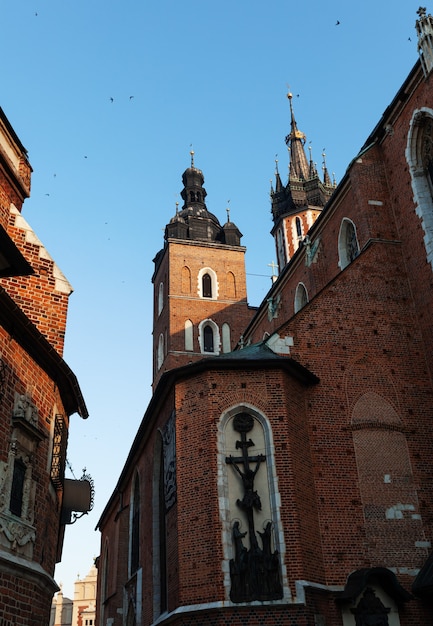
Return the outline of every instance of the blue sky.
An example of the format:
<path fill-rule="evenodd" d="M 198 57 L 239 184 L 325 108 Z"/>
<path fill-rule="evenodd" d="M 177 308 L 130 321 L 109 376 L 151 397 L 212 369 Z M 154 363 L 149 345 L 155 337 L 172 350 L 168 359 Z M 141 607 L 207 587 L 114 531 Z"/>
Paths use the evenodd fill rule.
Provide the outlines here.
<path fill-rule="evenodd" d="M 325 147 L 328 170 L 339 181 L 417 59 L 415 24 L 419 3 L 411 0 L 364 0 L 360 2 L 311 0 L 307 2 L 240 0 L 158 0 L 2 0 L 2 72 L 0 105 L 26 148 L 34 171 L 31 197 L 24 205 L 23 214 L 75 289 L 71 295 L 64 358 L 78 377 L 90 414 L 88 421 L 72 416 L 68 458 L 77 479 L 85 466 L 97 485 L 94 511 L 67 529 L 62 563 L 56 568 L 56 579 L 70 598 L 77 575 L 85 576 L 99 550 L 99 534 L 93 530 L 114 487 L 150 397 L 152 353 L 152 259 L 163 244 L 163 230 L 181 199 L 181 175 L 189 164 L 191 143 L 195 152 L 195 165 L 204 171 L 208 209 L 225 223 L 228 202 L 233 220 L 245 236 L 249 304 L 258 306 L 270 288 L 271 262 L 275 261 L 269 195 L 276 157 L 285 183 L 288 159 L 284 138 L 290 127 L 288 88 L 293 92 L 296 119 L 312 148 L 313 158 L 320 168 Z"/>

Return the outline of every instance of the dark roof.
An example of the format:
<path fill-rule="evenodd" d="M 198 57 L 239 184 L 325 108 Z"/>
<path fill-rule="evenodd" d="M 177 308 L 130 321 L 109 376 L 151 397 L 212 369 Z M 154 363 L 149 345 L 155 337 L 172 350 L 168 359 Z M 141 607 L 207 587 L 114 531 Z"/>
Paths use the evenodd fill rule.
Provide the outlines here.
<path fill-rule="evenodd" d="M 357 597 L 361 594 L 368 585 L 375 584 L 379 585 L 398 605 L 408 601 L 412 598 L 411 594 L 402 587 L 398 581 L 396 575 L 389 569 L 382 567 L 372 567 L 359 569 L 351 573 L 348 578 L 343 592 L 337 596 L 337 602 L 355 602 Z"/>
<path fill-rule="evenodd" d="M 414 582 L 412 586 L 412 592 L 418 596 L 425 597 L 433 595 L 433 551 L 429 556 L 421 569 L 416 577 Z"/>

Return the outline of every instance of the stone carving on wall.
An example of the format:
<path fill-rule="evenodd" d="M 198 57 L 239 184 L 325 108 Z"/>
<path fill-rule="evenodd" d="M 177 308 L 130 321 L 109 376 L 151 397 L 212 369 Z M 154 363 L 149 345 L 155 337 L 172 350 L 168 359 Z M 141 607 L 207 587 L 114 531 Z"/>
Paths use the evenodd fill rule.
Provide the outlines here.
<path fill-rule="evenodd" d="M 388 615 L 391 609 L 385 607 L 380 599 L 375 594 L 374 590 L 368 586 L 363 595 L 356 608 L 351 610 L 355 617 L 355 622 L 356 626 L 389 626 Z"/>
<path fill-rule="evenodd" d="M 176 442 L 175 419 L 175 411 L 173 410 L 162 432 L 163 448 L 163 458 L 165 494 L 165 507 L 167 512 L 173 505 L 176 501 L 176 450 L 175 446 Z"/>
<path fill-rule="evenodd" d="M 254 511 L 261 511 L 262 505 L 260 496 L 255 488 L 254 482 L 255 478 L 266 458 L 263 454 L 249 456 L 248 449 L 255 444 L 250 437 L 247 441 L 247 434 L 254 428 L 254 418 L 246 413 L 240 413 L 233 418 L 233 427 L 240 435 L 241 439 L 236 441 L 236 449 L 240 449 L 242 456 L 235 457 L 231 455 L 226 458 L 226 463 L 230 465 L 239 477 L 242 485 L 243 496 L 236 503 L 249 529 L 242 532 L 241 523 L 238 519 L 234 522 L 232 534 L 234 550 L 234 557 L 230 562 L 230 571 L 231 583 L 230 598 L 235 603 L 255 601 L 266 601 L 279 599 L 283 597 L 283 591 L 280 579 L 280 565 L 278 552 L 272 550 L 272 536 L 273 526 L 272 522 L 268 521 L 262 531 L 255 531 Z M 250 547 L 246 547 L 242 541 L 248 536 Z M 259 535 L 262 543 L 260 547 L 257 535 Z"/>

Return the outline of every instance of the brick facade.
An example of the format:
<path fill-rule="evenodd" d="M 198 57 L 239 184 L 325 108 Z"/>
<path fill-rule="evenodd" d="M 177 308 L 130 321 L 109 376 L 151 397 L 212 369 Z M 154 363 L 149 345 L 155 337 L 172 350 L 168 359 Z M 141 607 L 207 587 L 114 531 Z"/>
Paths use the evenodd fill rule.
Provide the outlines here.
<path fill-rule="evenodd" d="M 258 311 L 248 309 L 244 289 L 227 301 L 223 280 L 229 270 L 238 276 L 245 276 L 242 253 L 200 240 L 186 243 L 170 237 L 156 262 L 154 307 L 155 359 L 162 334 L 166 351 L 155 376 L 154 393 L 115 489 L 99 521 L 102 538 L 99 566 L 98 626 L 140 624 L 278 624 L 303 626 L 414 625 L 429 623 L 433 611 L 432 542 L 433 537 L 432 482 L 433 224 L 433 76 L 417 63 L 395 97 L 298 248 L 292 250 L 275 283 Z M 196 336 L 202 319 L 228 320 L 242 339 L 232 344 L 232 352 L 202 353 Z M 278 252 L 278 228 L 310 210 L 307 206 L 291 213 L 289 193 L 277 180 L 273 231 Z M 213 268 L 222 287 L 213 301 L 200 294 L 200 267 Z M 185 320 L 192 322 L 194 350 L 185 350 Z M 181 268 L 189 267 L 193 287 L 185 294 Z M 176 218 L 177 235 L 186 232 L 183 221 Z M 158 284 L 169 285 L 161 301 Z M 302 284 L 306 298 L 296 300 Z"/>
<path fill-rule="evenodd" d="M 0 109 L 0 236 L 1 240 L 0 301 L 0 600 L 2 625 L 17 624 L 24 626 L 48 624 L 52 597 L 58 588 L 53 578 L 55 563 L 60 560 L 65 526 L 69 510 L 65 510 L 63 482 L 70 415 L 78 413 L 86 419 L 87 410 L 74 374 L 62 359 L 68 296 L 72 289 L 20 213 L 24 200 L 29 194 L 31 168 L 24 148 L 3 113 Z"/>

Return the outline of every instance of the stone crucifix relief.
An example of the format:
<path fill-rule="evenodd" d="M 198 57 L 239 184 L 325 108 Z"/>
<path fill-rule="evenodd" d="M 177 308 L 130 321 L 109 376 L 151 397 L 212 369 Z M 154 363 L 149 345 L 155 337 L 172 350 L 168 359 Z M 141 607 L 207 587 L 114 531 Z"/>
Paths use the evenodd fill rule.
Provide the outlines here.
<path fill-rule="evenodd" d="M 247 433 L 253 430 L 255 421 L 253 417 L 246 413 L 238 413 L 233 420 L 233 429 L 240 434 L 240 440 L 236 440 L 236 449 L 240 449 L 240 456 L 226 456 L 226 463 L 232 466 L 233 470 L 240 479 L 243 496 L 237 499 L 236 504 L 246 522 L 248 530 L 241 533 L 241 523 L 236 520 L 233 526 L 233 535 L 234 557 L 230 562 L 231 589 L 230 594 L 231 601 L 238 603 L 256 600 L 262 601 L 280 599 L 283 595 L 279 573 L 280 569 L 279 556 L 277 551 L 272 552 L 272 522 L 268 521 L 262 532 L 255 530 L 255 518 L 254 513 L 260 511 L 262 507 L 261 499 L 254 485 L 256 476 L 266 461 L 266 456 L 262 454 L 249 456 L 249 449 L 255 445 L 251 438 L 247 439 Z M 243 541 L 248 535 L 250 548 L 244 546 Z M 262 547 L 260 547 L 257 535 L 260 535 Z"/>

